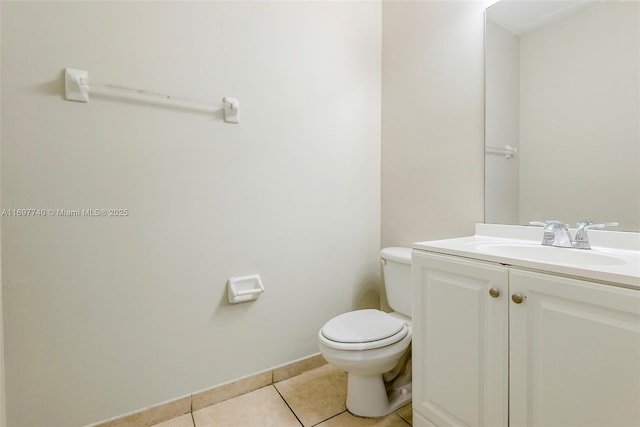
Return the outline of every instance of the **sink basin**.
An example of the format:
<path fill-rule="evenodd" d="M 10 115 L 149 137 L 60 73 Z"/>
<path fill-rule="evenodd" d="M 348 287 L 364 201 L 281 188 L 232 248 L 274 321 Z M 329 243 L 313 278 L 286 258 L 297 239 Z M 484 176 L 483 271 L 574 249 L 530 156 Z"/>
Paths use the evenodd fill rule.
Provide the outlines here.
<path fill-rule="evenodd" d="M 476 224 L 476 235 L 447 239 L 413 243 L 414 250 L 449 256 L 457 256 L 492 263 L 498 263 L 512 267 L 544 272 L 611 284 L 640 290 L 640 233 L 632 233 L 594 230 L 591 235 L 593 248 L 588 250 L 555 247 L 542 245 L 543 230 L 538 227 L 497 225 L 493 224 Z"/>
<path fill-rule="evenodd" d="M 503 257 L 521 259 L 527 259 L 532 261 L 559 264 L 582 265 L 621 265 L 626 264 L 625 260 L 617 257 L 597 252 L 594 250 L 587 250 L 555 247 L 522 243 L 509 243 L 477 243 L 473 244 L 473 248 L 479 252 Z"/>

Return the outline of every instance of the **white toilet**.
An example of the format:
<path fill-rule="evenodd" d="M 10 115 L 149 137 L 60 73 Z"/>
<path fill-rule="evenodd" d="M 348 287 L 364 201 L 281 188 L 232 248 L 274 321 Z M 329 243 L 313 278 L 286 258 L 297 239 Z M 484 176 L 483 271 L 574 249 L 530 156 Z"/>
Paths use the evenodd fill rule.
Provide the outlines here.
<path fill-rule="evenodd" d="M 351 311 L 337 316 L 328 321 L 319 331 L 319 349 L 325 359 L 331 364 L 346 371 L 348 375 L 348 386 L 346 404 L 348 410 L 355 415 L 366 417 L 380 417 L 391 413 L 411 400 L 411 370 L 410 347 L 412 335 L 411 324 L 411 248 L 390 247 L 381 250 L 386 293 L 389 305 L 395 312 L 388 313 L 373 309 Z"/>

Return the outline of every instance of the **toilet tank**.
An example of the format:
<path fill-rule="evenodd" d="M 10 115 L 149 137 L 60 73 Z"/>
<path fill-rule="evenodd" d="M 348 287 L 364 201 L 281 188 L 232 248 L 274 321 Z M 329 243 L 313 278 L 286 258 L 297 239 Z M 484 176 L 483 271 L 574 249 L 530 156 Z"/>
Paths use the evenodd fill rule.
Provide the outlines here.
<path fill-rule="evenodd" d="M 395 311 L 411 318 L 412 310 L 411 262 L 411 248 L 397 247 L 382 248 L 380 255 L 383 263 L 383 272 L 386 294 L 389 306 Z"/>

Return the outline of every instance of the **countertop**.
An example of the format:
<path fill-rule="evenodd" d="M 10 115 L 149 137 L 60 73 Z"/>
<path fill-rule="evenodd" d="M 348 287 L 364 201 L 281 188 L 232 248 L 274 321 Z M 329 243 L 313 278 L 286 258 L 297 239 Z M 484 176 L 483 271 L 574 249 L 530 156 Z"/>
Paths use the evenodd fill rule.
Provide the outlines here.
<path fill-rule="evenodd" d="M 413 243 L 413 249 L 503 264 L 543 272 L 553 273 L 577 278 L 601 282 L 640 290 L 640 233 L 631 233 L 602 231 L 598 233 L 590 231 L 592 244 L 591 250 L 541 246 L 542 228 L 536 227 L 476 224 L 476 235 L 464 237 Z M 498 246 L 502 249 L 511 245 L 529 247 L 535 246 L 535 251 L 543 255 L 542 259 L 502 250 L 499 254 L 482 249 Z M 586 261 L 572 262 L 571 258 L 579 261 L 583 257 Z M 607 262 L 599 262 L 600 257 Z"/>

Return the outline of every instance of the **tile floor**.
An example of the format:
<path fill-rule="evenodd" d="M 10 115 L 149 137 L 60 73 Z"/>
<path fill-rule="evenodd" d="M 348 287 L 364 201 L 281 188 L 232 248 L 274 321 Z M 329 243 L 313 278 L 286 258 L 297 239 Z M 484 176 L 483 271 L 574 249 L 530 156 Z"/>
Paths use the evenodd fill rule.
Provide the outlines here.
<path fill-rule="evenodd" d="M 364 418 L 353 416 L 346 410 L 345 403 L 347 380 L 347 374 L 329 365 L 324 365 L 294 377 L 254 391 L 164 422 L 153 427 L 312 427 L 407 427 L 412 425 L 412 409 L 410 403 L 396 412 L 384 418 Z"/>

